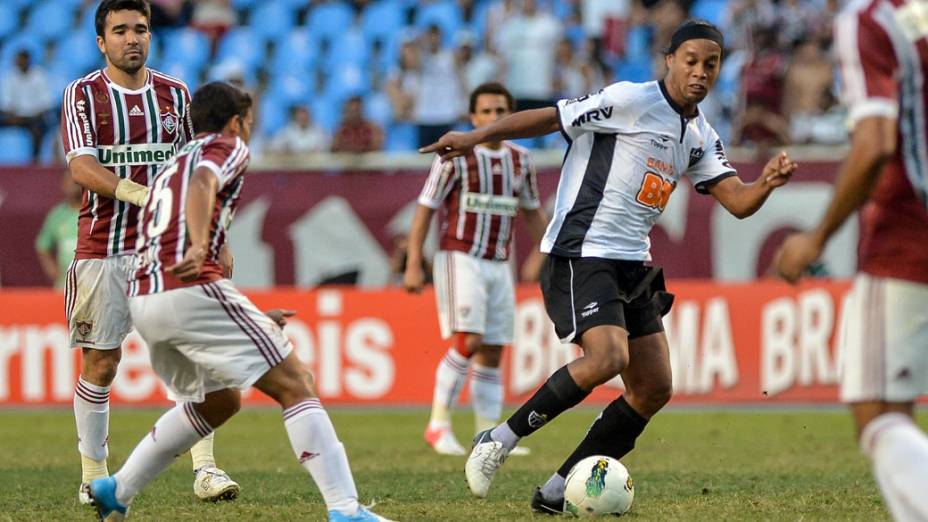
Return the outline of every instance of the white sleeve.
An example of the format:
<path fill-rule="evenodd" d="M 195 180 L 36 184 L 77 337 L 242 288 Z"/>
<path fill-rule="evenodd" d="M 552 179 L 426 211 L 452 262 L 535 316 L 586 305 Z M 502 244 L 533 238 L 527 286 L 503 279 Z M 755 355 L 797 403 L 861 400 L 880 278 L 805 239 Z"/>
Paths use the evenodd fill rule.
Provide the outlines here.
<path fill-rule="evenodd" d="M 629 82 L 620 82 L 609 86 L 597 93 L 587 95 L 577 98 L 559 100 L 556 105 L 560 126 L 565 136 L 571 141 L 577 138 L 585 132 L 595 132 L 614 133 L 621 129 L 619 122 L 619 113 L 622 109 L 622 91 Z"/>
<path fill-rule="evenodd" d="M 533 161 L 532 161 L 528 153 L 520 154 L 520 161 L 524 169 L 525 175 L 522 187 L 519 196 L 520 207 L 527 210 L 533 210 L 539 208 L 541 205 L 537 181 L 537 172 Z"/>
<path fill-rule="evenodd" d="M 437 209 L 443 202 L 452 189 L 456 178 L 456 170 L 453 161 L 443 162 L 437 154 L 432 163 L 428 177 L 418 199 L 418 203 L 429 208 Z"/>
<path fill-rule="evenodd" d="M 696 191 L 702 194 L 708 194 L 709 188 L 725 178 L 738 175 L 728 160 L 722 143 L 714 129 L 709 128 L 710 132 L 706 143 L 710 143 L 709 147 L 697 155 L 691 152 L 690 163 L 686 173 L 693 183 Z"/>

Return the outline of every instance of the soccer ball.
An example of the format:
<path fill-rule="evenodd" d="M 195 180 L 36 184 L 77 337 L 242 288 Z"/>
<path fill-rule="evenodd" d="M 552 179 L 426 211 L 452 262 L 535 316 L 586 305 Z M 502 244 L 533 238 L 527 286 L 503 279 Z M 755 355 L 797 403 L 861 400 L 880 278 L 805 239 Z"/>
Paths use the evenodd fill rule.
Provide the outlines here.
<path fill-rule="evenodd" d="M 565 492 L 565 511 L 579 517 L 593 517 L 607 515 L 620 516 L 630 509 L 634 496 L 634 484 L 626 468 L 617 460 L 607 456 L 591 456 L 580 461 L 574 466 L 566 477 Z"/>

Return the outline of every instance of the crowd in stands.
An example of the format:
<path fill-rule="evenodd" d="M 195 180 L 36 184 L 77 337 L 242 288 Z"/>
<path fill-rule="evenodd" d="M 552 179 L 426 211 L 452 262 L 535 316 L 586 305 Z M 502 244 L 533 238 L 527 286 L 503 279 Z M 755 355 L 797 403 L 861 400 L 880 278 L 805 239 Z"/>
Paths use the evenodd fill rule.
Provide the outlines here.
<path fill-rule="evenodd" d="M 513 92 L 519 109 L 547 106 L 557 99 L 593 92 L 616 80 L 645 81 L 663 75 L 663 52 L 673 29 L 688 17 L 706 19 L 720 25 L 727 39 L 722 71 L 715 91 L 701 106 L 726 143 L 766 148 L 793 143 L 841 143 L 846 139 L 841 109 L 837 103 L 831 27 L 837 0 L 355 0 L 152 0 L 152 44 L 148 65 L 185 80 L 192 89 L 214 78 L 235 82 L 254 92 L 258 100 L 256 148 L 259 154 L 298 154 L 320 152 L 412 151 L 452 128 L 466 127 L 466 94 L 478 84 L 499 79 Z M 56 134 L 61 92 L 68 82 L 102 66 L 93 28 L 94 0 L 2 0 L 0 8 L 0 163 L 62 162 Z M 527 143 L 536 147 L 562 147 L 560 138 L 554 135 Z"/>

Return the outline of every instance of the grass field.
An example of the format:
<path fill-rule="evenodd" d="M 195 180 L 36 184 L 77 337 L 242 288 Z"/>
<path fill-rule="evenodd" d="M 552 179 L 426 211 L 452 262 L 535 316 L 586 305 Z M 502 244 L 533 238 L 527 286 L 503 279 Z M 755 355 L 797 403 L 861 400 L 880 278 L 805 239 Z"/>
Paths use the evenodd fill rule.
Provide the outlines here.
<path fill-rule="evenodd" d="M 850 417 L 842 411 L 708 411 L 678 410 L 663 413 L 651 423 L 632 454 L 623 459 L 636 482 L 636 499 L 628 518 L 635 520 L 889 520 L 867 467 L 852 441 Z M 531 457 L 511 458 L 501 470 L 487 500 L 470 499 L 463 477 L 464 457 L 440 457 L 430 452 L 420 438 L 426 417 L 425 410 L 335 410 L 331 412 L 337 430 L 348 451 L 362 501 L 376 500 L 378 513 L 403 521 L 549 520 L 531 513 L 527 504 L 534 486 L 543 482 L 578 441 L 597 412 L 591 409 L 568 412 L 524 443 L 535 451 Z M 189 456 L 183 456 L 134 501 L 131 518 L 139 520 L 325 520 L 321 497 L 294 458 L 276 409 L 252 409 L 244 411 L 217 432 L 216 451 L 219 464 L 243 485 L 242 497 L 231 503 L 213 505 L 198 502 L 193 495 Z M 68 410 L 36 411 L 0 411 L 0 520 L 93 520 L 91 510 L 77 506 L 76 495 L 79 467 L 72 416 Z M 110 471 L 114 471 L 161 412 L 154 410 L 116 409 L 112 413 Z M 459 439 L 467 441 L 472 419 L 464 413 L 456 417 Z"/>

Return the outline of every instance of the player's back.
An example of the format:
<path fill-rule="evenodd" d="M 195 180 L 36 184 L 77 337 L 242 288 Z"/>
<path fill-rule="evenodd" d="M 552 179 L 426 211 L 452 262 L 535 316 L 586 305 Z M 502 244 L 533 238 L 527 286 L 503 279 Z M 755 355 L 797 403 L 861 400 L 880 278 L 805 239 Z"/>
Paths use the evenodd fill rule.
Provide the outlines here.
<path fill-rule="evenodd" d="M 859 267 L 861 271 L 875 275 L 928 283 L 928 122 L 928 84 L 922 80 L 928 69 L 928 25 L 923 20 L 923 3 L 916 0 L 858 0 L 847 5 L 836 20 L 836 44 L 842 69 L 843 98 L 849 109 L 849 119 L 853 123 L 872 115 L 898 119 L 897 152 L 884 167 L 867 202 L 860 211 Z"/>
<path fill-rule="evenodd" d="M 209 133 L 186 144 L 154 178 L 149 198 L 139 215 L 139 233 L 136 247 L 139 264 L 130 285 L 129 296 L 149 294 L 223 279 L 223 271 L 218 261 L 219 248 L 225 243 L 226 233 L 237 205 L 244 179 L 242 175 L 247 167 L 249 156 L 248 146 L 240 138 Z M 195 281 L 182 282 L 167 272 L 167 268 L 182 261 L 188 242 L 185 208 L 191 180 L 195 172 L 205 167 L 217 177 L 218 187 L 214 207 L 210 210 L 209 251 L 199 277 Z"/>
<path fill-rule="evenodd" d="M 102 166 L 121 178 L 126 178 L 147 186 L 158 170 L 192 134 L 188 111 L 190 97 L 186 86 L 182 81 L 148 68 L 149 73 L 145 86 L 137 90 L 129 90 L 113 82 L 101 69 L 72 82 L 64 91 L 62 107 L 61 137 L 68 162 L 80 155 L 93 155 Z M 76 259 L 100 258 L 132 252 L 135 242 L 138 209 L 125 202 L 104 197 L 85 190 L 79 220 L 79 234 Z"/>

